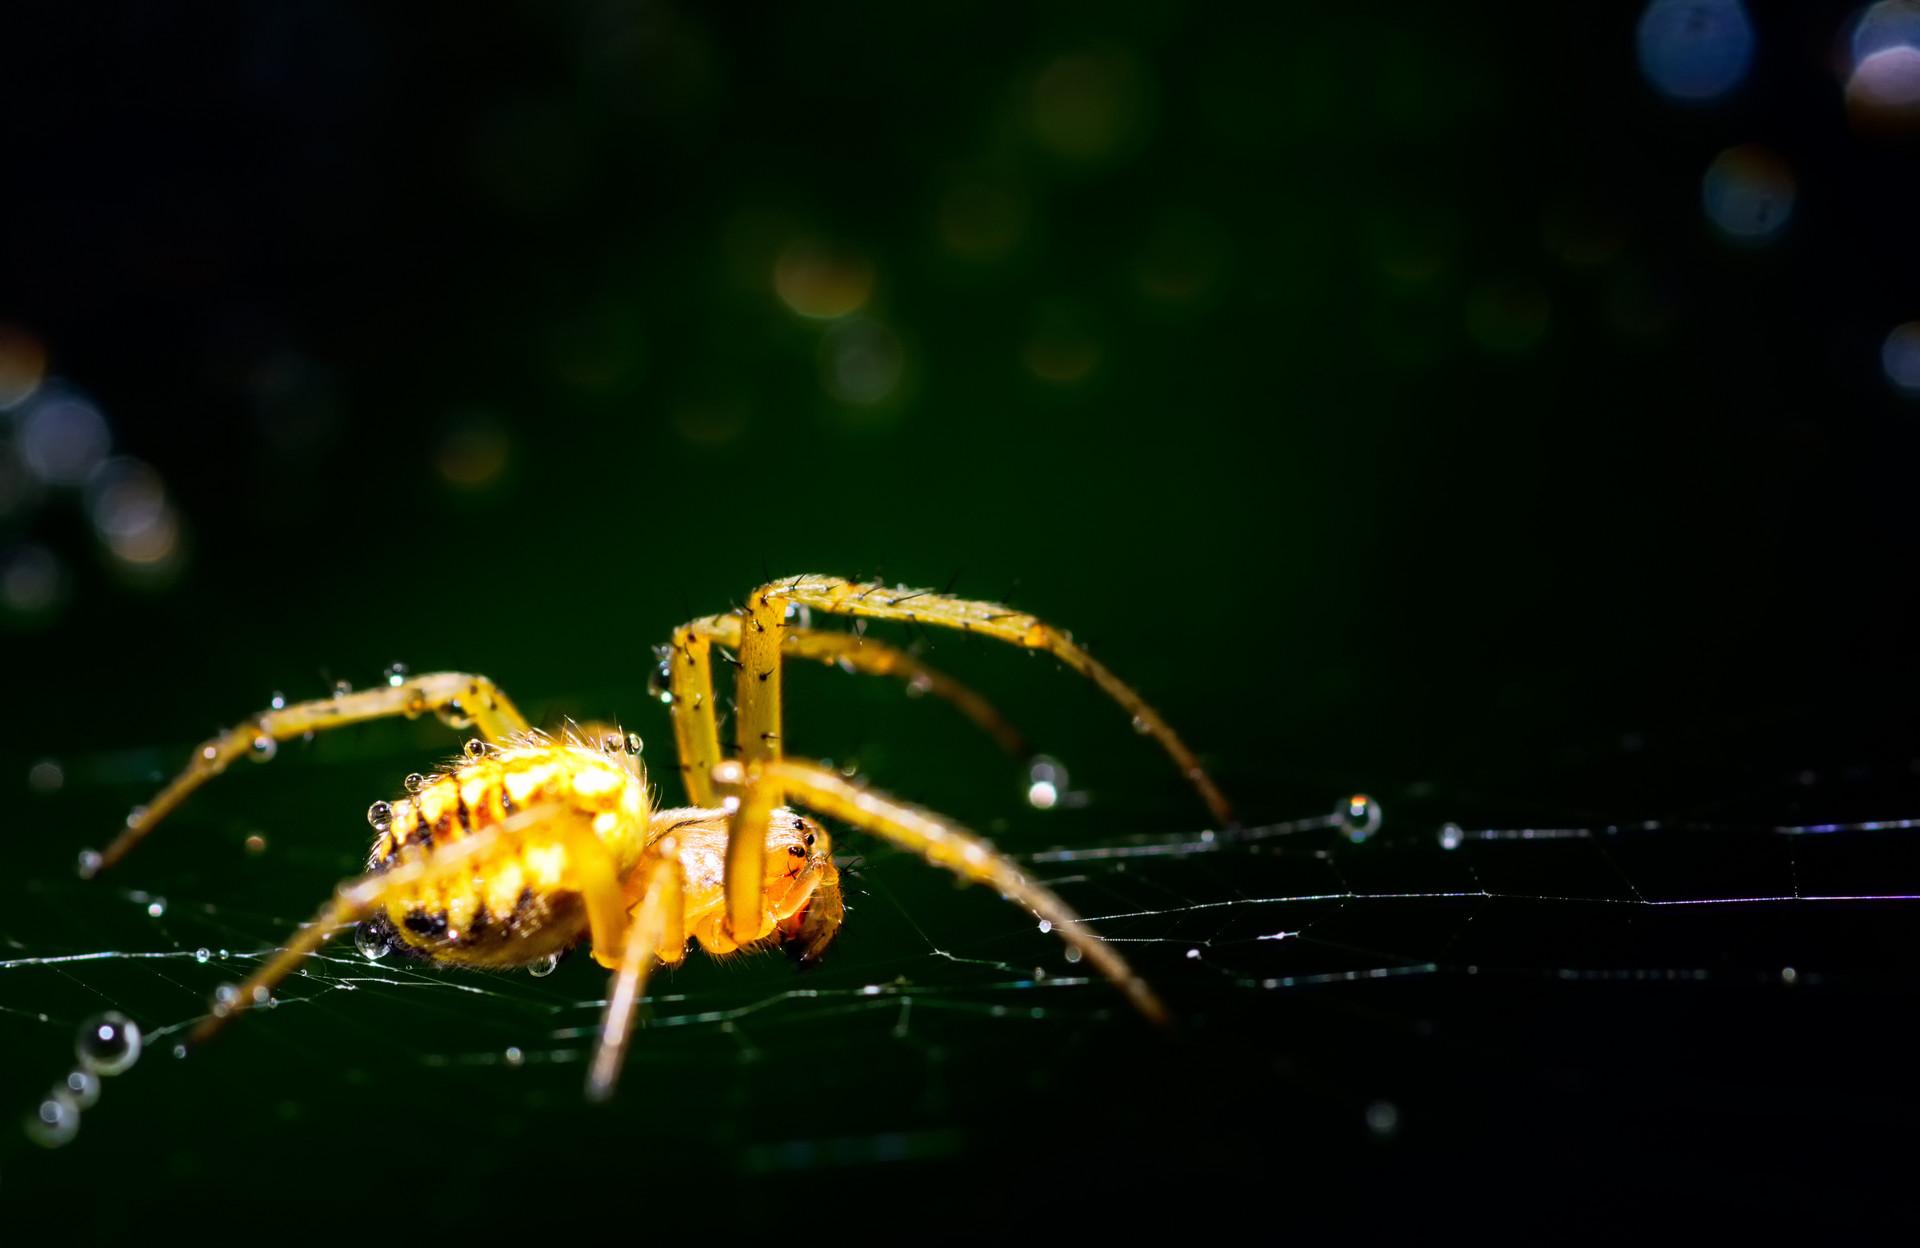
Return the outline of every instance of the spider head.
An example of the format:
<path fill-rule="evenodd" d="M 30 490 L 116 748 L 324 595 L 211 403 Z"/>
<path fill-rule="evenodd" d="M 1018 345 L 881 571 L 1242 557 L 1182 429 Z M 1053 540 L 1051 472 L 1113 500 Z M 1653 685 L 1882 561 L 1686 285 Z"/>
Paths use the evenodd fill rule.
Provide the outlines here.
<path fill-rule="evenodd" d="M 845 911 L 838 873 L 832 863 L 830 839 L 824 829 L 812 820 L 795 815 L 797 840 L 783 850 L 792 864 L 784 869 L 799 871 L 795 882 L 811 890 L 802 905 L 776 926 L 776 936 L 798 968 L 805 971 L 818 963 L 837 936 Z"/>

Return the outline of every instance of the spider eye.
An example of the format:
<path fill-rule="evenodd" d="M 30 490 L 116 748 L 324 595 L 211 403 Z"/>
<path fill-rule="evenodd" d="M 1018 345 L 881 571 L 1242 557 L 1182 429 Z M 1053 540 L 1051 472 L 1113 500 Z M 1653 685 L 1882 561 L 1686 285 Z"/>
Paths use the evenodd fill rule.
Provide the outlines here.
<path fill-rule="evenodd" d="M 810 848 L 815 844 L 815 837 L 813 833 L 809 832 L 805 834 L 804 841 L 805 845 Z"/>

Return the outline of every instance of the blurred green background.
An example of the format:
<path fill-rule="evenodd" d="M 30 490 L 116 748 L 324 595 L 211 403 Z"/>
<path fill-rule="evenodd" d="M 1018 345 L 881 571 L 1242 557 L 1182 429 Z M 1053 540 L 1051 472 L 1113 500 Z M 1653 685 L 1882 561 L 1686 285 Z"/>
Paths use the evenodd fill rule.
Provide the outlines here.
<path fill-rule="evenodd" d="M 1856 6 L 1639 6 L 699 5 L 607 2 L 453 10 L 312 4 L 214 10 L 13 5 L 0 243 L 0 394 L 12 409 L 0 482 L 10 955 L 271 942 L 363 853 L 365 805 L 453 743 L 420 724 L 324 740 L 213 787 L 110 883 L 82 889 L 69 867 L 198 740 L 267 700 L 374 682 L 389 663 L 490 673 L 533 715 L 623 718 L 665 776 L 666 716 L 646 695 L 653 643 L 782 572 L 866 574 L 1009 601 L 1068 626 L 1181 728 L 1255 823 L 1317 814 L 1364 788 L 1421 855 L 1379 877 L 1434 891 L 1461 883 L 1428 852 L 1437 825 L 1704 820 L 1743 827 L 1913 811 L 1910 479 L 1920 374 L 1899 328 L 1920 315 L 1913 118 L 1862 87 Z M 1139 958 L 1200 1022 L 1177 1041 L 1146 1037 L 1090 987 L 1055 1021 L 1012 1026 L 957 1011 L 910 1044 L 859 1011 L 800 1010 L 751 1062 L 711 1026 L 649 1032 L 622 1104 L 595 1116 L 573 1102 L 575 1068 L 426 1066 L 421 1055 L 492 1051 L 530 1026 L 530 985 L 469 1017 L 454 993 L 355 997 L 254 1020 L 183 1067 L 152 1058 L 118 1084 L 71 1149 L 0 1162 L 0 1200 L 106 1231 L 276 1199 L 380 1234 L 382 1209 L 443 1226 L 562 1221 L 808 1235 L 1186 1218 L 1230 1208 L 1343 1224 L 1394 1190 L 1439 1217 L 1476 1150 L 1508 1207 L 1665 1182 L 1685 1156 L 1702 1192 L 1734 1192 L 1781 1143 L 1831 1128 L 1869 1150 L 1898 1057 L 1872 1047 L 1913 1011 L 1900 967 L 1914 927 L 1898 905 L 1813 928 L 1761 916 L 1590 931 L 1585 911 L 1511 916 L 1494 955 L 1531 971 L 1827 961 L 1881 978 L 1814 1011 L 1764 995 L 1473 983 L 1449 972 L 1403 996 L 1257 1001 L 1183 965 L 1184 941 L 1252 932 L 1147 924 Z M 1198 803 L 1117 713 L 1054 666 L 953 637 L 901 634 L 1000 702 L 1090 797 L 1084 810 L 1027 810 L 1024 773 L 928 704 L 826 672 L 793 678 L 791 748 L 836 758 L 1021 850 L 1202 828 Z M 1024 917 L 885 855 L 826 987 L 952 974 L 929 947 L 1059 960 Z M 227 975 L 111 964 L 0 984 L 14 1103 L 60 1071 L 66 1024 L 106 1001 L 178 1022 Z M 1068 898 L 1096 913 L 1318 890 L 1312 853 L 1170 864 Z M 1569 868 L 1709 897 L 1777 845 L 1676 835 Z M 1455 913 L 1411 936 L 1379 917 L 1283 972 L 1469 959 Z M 774 961 L 682 972 L 692 1006 L 763 999 L 795 982 Z M 1755 1032 L 1773 1037 L 1708 1090 L 1635 1039 L 1692 1030 L 1707 1067 Z M 1913 892 L 1905 848 L 1876 844 L 1833 865 L 1856 892 Z M 1783 1126 L 1773 1064 L 1800 1047 L 1830 1083 Z M 221 907 L 156 935 L 125 888 Z M 1833 1159 L 1809 1195 L 1875 1187 L 1879 1171 Z M 600 989 L 580 957 L 540 989 L 579 1003 Z M 1370 1131 L 1362 1112 L 1389 1095 L 1422 1130 Z"/>

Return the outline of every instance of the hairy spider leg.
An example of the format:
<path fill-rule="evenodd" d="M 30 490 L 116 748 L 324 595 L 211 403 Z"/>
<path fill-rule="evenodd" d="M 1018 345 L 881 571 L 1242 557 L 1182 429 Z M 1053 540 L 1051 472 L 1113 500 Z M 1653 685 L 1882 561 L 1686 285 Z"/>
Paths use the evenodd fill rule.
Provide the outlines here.
<path fill-rule="evenodd" d="M 708 808 L 716 804 L 710 771 L 722 758 L 713 696 L 712 645 L 738 649 L 745 621 L 737 613 L 694 620 L 675 631 L 670 666 L 671 712 L 684 785 L 689 801 Z M 1014 757 L 1027 758 L 1032 752 L 1025 736 L 984 698 L 960 682 L 893 645 L 856 634 L 789 627 L 785 632 L 784 655 L 842 666 L 857 673 L 893 677 L 951 703 Z"/>
<path fill-rule="evenodd" d="M 750 596 L 742 623 L 736 684 L 736 734 L 739 757 L 746 762 L 778 760 L 782 754 L 782 665 L 789 603 L 833 613 L 938 625 L 976 633 L 1030 649 L 1045 650 L 1085 676 L 1133 715 L 1136 724 L 1157 740 L 1199 792 L 1215 817 L 1226 827 L 1238 826 L 1231 806 L 1190 749 L 1152 707 L 1064 633 L 1027 614 L 996 604 L 822 576 L 801 575 L 763 585 Z M 758 877 L 757 844 L 735 837 L 729 840 L 727 859 L 729 918 L 743 930 L 756 920 L 757 892 L 748 882 Z M 777 789 L 764 798 L 769 810 L 785 803 Z M 710 682 L 710 665 L 700 672 Z"/>
<path fill-rule="evenodd" d="M 652 856 L 637 875 L 642 882 L 640 900 L 634 908 L 608 998 L 587 1079 L 586 1094 L 590 1101 L 606 1101 L 612 1097 L 633 1032 L 634 1019 L 652 967 L 656 961 L 676 963 L 684 956 L 685 942 L 682 877 L 676 842 L 668 836 L 653 845 Z"/>
<path fill-rule="evenodd" d="M 958 598 L 931 591 L 902 589 L 823 576 L 803 575 L 765 584 L 749 597 L 739 656 L 742 666 L 737 678 L 737 739 L 741 758 L 749 761 L 780 757 L 781 670 L 779 662 L 789 603 L 833 614 L 904 621 L 957 629 L 1034 650 L 1044 650 L 1089 679 L 1132 716 L 1137 727 L 1158 742 L 1200 794 L 1214 817 L 1227 827 L 1237 824 L 1231 805 L 1182 739 L 1142 697 L 1074 642 L 1069 634 L 1032 616 L 995 603 Z"/>
<path fill-rule="evenodd" d="M 486 676 L 446 671 L 420 676 L 395 684 L 264 710 L 198 747 L 185 768 L 153 800 L 129 814 L 125 828 L 101 855 L 100 868 L 113 866 L 196 789 L 225 770 L 235 759 L 253 754 L 263 740 L 276 743 L 314 732 L 396 716 L 413 717 L 430 711 L 457 727 L 470 723 L 489 740 L 498 744 L 528 731 L 528 724 L 505 694 Z"/>
<path fill-rule="evenodd" d="M 730 900 L 737 896 L 733 844 L 765 844 L 769 815 L 785 799 L 897 844 L 969 881 L 986 883 L 1040 917 L 1124 992 L 1133 1005 L 1154 1022 L 1169 1022 L 1165 1006 L 1119 954 L 1097 936 L 1063 900 L 1039 883 L 1027 879 L 1012 862 L 981 837 L 934 814 L 849 782 L 832 770 L 798 759 L 781 758 L 745 763 L 732 759 L 716 768 L 715 782 L 739 797 L 730 834 L 727 885 Z M 761 864 L 758 858 L 750 872 L 742 868 L 740 887 L 759 897 Z M 734 909 L 735 939 L 747 930 Z"/>
<path fill-rule="evenodd" d="M 624 948 L 629 924 L 626 900 L 610 852 L 576 813 L 560 806 L 540 805 L 516 813 L 511 819 L 457 840 L 407 855 L 389 869 L 363 876 L 337 887 L 334 897 L 279 952 L 242 984 L 231 1001 L 220 1002 L 189 1036 L 190 1044 L 204 1043 L 235 1015 L 270 998 L 273 989 L 341 929 L 367 916 L 395 895 L 421 882 L 445 875 L 502 844 L 538 831 L 564 842 L 567 850 L 567 887 L 582 895 L 596 960 L 613 967 L 611 950 Z"/>

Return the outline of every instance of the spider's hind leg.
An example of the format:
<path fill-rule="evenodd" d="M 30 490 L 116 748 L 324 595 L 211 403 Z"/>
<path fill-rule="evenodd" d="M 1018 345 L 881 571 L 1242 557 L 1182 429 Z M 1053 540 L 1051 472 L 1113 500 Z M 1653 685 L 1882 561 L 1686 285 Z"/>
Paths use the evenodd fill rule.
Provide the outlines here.
<path fill-rule="evenodd" d="M 447 671 L 419 676 L 404 682 L 266 710 L 199 746 L 185 768 L 154 799 L 129 814 L 125 828 L 101 855 L 95 870 L 113 866 L 189 795 L 240 757 L 264 755 L 281 742 L 315 732 L 378 719 L 434 713 L 450 723 L 469 722 L 490 741 L 501 742 L 527 731 L 528 724 L 505 694 L 488 677 Z"/>
<path fill-rule="evenodd" d="M 734 844 L 765 845 L 768 818 L 776 804 L 788 800 L 890 841 L 970 881 L 987 884 L 1040 917 L 1120 989 L 1143 1015 L 1156 1022 L 1170 1021 L 1165 1006 L 1118 952 L 1097 936 L 1063 900 L 1040 883 L 1028 879 L 1012 861 L 979 836 L 940 817 L 867 788 L 856 786 L 830 769 L 796 759 L 774 759 L 746 765 L 732 760 L 716 768 L 716 783 L 740 797 L 729 836 L 726 885 L 736 940 L 758 919 L 764 856 L 732 853 Z"/>

